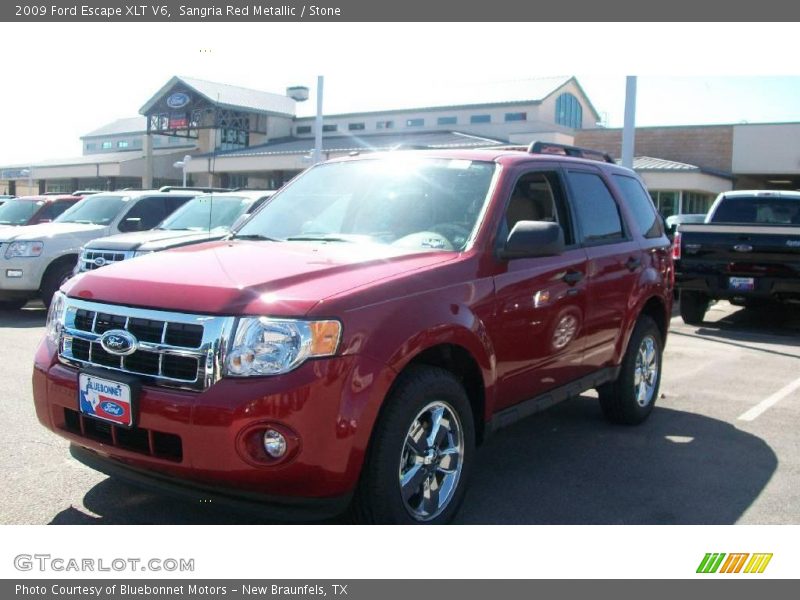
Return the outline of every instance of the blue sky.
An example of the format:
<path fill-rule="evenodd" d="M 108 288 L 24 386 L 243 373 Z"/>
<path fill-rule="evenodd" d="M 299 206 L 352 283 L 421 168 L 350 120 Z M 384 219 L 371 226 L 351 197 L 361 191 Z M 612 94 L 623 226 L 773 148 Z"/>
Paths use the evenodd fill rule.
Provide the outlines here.
<path fill-rule="evenodd" d="M 639 74 L 637 125 L 652 125 L 800 121 L 800 78 L 796 64 L 796 24 L 727 23 L 723 24 L 681 24 L 679 33 L 673 24 L 543 23 L 402 24 L 310 23 L 262 24 L 70 24 L 70 44 L 30 44 L 31 39 L 61 39 L 64 26 L 56 23 L 0 24 L 5 51 L 14 53 L 4 91 L 0 151 L 0 165 L 25 164 L 38 160 L 81 155 L 79 136 L 118 118 L 135 116 L 143 103 L 173 75 L 179 74 L 280 93 L 289 85 L 314 86 L 317 74 L 325 74 L 325 112 L 344 112 L 431 105 L 433 97 L 447 95 L 454 104 L 471 102 L 467 89 L 498 87 L 537 77 L 576 75 L 608 127 L 623 124 L 625 74 Z M 728 39 L 770 39 L 769 44 L 719 44 L 721 34 Z M 314 112 L 313 98 L 297 111 L 302 115 Z M 564 45 L 564 39 L 581 41 Z"/>

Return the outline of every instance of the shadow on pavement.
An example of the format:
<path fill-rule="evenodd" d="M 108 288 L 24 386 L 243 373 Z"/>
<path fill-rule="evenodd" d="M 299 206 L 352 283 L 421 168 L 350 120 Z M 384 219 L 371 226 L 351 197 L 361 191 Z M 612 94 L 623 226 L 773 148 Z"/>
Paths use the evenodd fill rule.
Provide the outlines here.
<path fill-rule="evenodd" d="M 46 321 L 47 311 L 41 303 L 30 303 L 27 307 L 20 310 L 0 310 L 0 328 L 4 327 L 15 328 L 31 328 L 44 326 Z"/>
<path fill-rule="evenodd" d="M 567 402 L 497 433 L 478 453 L 472 482 L 457 522 L 473 524 L 734 524 L 760 493 L 777 467 L 777 457 L 765 442 L 722 421 L 690 413 L 657 408 L 646 423 L 638 427 L 611 426 L 602 419 L 597 399 L 585 396 Z M 51 524 L 226 524 L 269 523 L 266 519 L 195 504 L 142 490 L 109 478 L 93 487 L 84 497 L 84 506 L 97 517 L 89 516 L 72 507 L 56 515 Z"/>
<path fill-rule="evenodd" d="M 479 453 L 476 471 L 458 523 L 602 524 L 734 524 L 760 494 L 777 467 L 777 456 L 765 442 L 724 422 L 695 414 L 657 407 L 647 422 L 637 427 L 610 426 L 602 418 L 597 399 L 583 396 L 565 403 L 496 435 Z"/>

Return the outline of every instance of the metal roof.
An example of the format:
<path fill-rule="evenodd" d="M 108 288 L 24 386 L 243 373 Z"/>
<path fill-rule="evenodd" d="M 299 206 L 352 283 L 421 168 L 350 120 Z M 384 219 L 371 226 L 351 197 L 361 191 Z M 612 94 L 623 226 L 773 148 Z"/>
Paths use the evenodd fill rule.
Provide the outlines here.
<path fill-rule="evenodd" d="M 174 76 L 155 94 L 150 98 L 140 110 L 140 114 L 146 114 L 170 89 L 179 84 L 186 86 L 217 106 L 240 110 L 283 115 L 292 117 L 295 113 L 295 101 L 287 96 L 231 85 L 212 82 L 184 76 Z"/>
<path fill-rule="evenodd" d="M 147 128 L 147 119 L 143 116 L 135 116 L 137 117 L 124 118 L 118 119 L 84 135 L 81 139 L 104 136 L 118 135 L 130 133 L 138 133 L 142 134 L 146 132 Z"/>
<path fill-rule="evenodd" d="M 42 167 L 67 166 L 90 164 L 97 164 L 120 163 L 144 158 L 144 153 L 140 150 L 133 150 L 131 151 L 90 154 L 72 158 L 53 159 L 38 162 L 31 165 L 33 168 Z M 154 156 L 168 155 L 175 153 L 185 153 L 185 149 L 173 147 L 169 148 L 157 149 L 152 152 Z"/>
<path fill-rule="evenodd" d="M 701 171 L 700 166 L 680 162 L 645 156 L 634 157 L 633 168 L 637 171 Z"/>
<path fill-rule="evenodd" d="M 399 146 L 437 149 L 452 148 L 475 148 L 506 144 L 508 142 L 452 131 L 365 135 L 346 135 L 323 137 L 323 152 L 379 151 L 392 149 Z M 238 150 L 217 153 L 216 157 L 251 156 L 263 156 L 285 154 L 306 154 L 314 149 L 314 138 L 280 138 L 266 144 Z"/>

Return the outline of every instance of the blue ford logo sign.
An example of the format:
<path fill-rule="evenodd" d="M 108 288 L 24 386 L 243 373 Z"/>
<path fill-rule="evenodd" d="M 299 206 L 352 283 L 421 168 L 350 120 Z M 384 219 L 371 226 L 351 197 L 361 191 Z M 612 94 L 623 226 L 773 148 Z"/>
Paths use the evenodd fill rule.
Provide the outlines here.
<path fill-rule="evenodd" d="M 167 98 L 166 102 L 168 107 L 175 109 L 181 108 L 187 105 L 190 101 L 190 97 L 185 93 L 181 92 L 177 92 L 172 94 Z"/>
<path fill-rule="evenodd" d="M 110 401 L 106 401 L 101 404 L 101 409 L 108 414 L 115 416 L 123 416 L 124 410 L 119 404 Z"/>
<path fill-rule="evenodd" d="M 100 337 L 100 345 L 105 351 L 111 354 L 121 356 L 129 355 L 136 351 L 138 344 L 138 340 L 131 334 L 128 331 L 115 329 L 107 331 Z"/>

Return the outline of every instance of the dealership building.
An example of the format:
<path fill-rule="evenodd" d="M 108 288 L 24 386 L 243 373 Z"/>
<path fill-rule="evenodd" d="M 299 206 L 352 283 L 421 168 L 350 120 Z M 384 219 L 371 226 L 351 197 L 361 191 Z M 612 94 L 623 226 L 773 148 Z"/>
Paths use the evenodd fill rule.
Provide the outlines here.
<path fill-rule="evenodd" d="M 315 134 L 315 117 L 297 117 L 298 103 L 307 98 L 308 89 L 294 87 L 281 94 L 178 76 L 167 81 L 142 107 L 138 116 L 119 119 L 81 136 L 82 155 L 32 164 L 0 166 L 0 193 L 22 194 L 97 189 L 147 188 L 181 184 L 182 170 L 174 165 L 188 155 L 192 156 L 185 169 L 193 185 L 276 189 L 311 164 Z M 528 79 L 497 89 L 487 85 L 459 104 L 431 102 L 428 106 L 342 114 L 325 114 L 322 127 L 322 158 L 406 148 L 481 148 L 525 144 L 536 140 L 579 145 L 602 150 L 618 158 L 621 154 L 621 130 L 599 127 L 600 116 L 575 77 Z M 646 182 L 662 214 L 706 212 L 715 195 L 724 190 L 749 188 L 800 189 L 800 123 L 778 123 L 637 128 L 635 168 Z"/>

